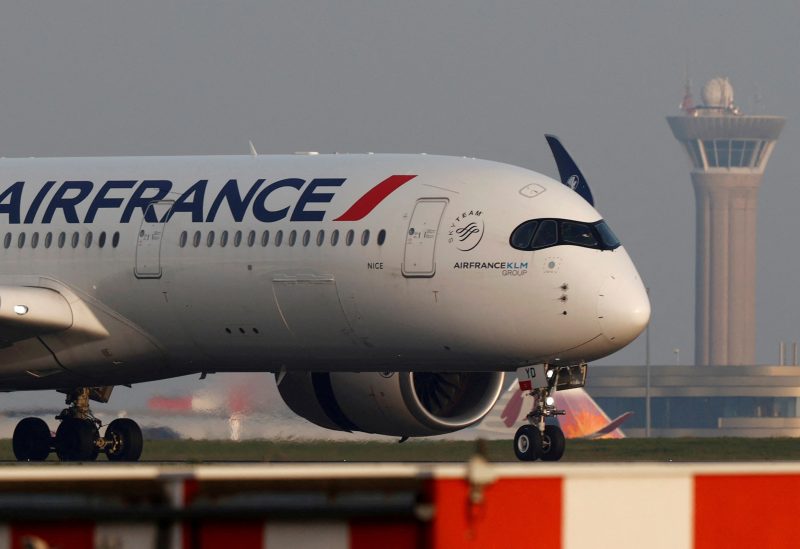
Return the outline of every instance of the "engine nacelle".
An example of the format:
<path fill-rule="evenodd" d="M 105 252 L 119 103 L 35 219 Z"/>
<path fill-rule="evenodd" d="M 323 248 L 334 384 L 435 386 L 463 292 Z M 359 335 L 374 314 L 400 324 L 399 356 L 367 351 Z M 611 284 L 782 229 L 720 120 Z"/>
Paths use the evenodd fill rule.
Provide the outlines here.
<path fill-rule="evenodd" d="M 290 409 L 298 415 L 322 427 L 333 430 L 354 431 L 396 436 L 427 436 L 445 434 L 474 425 L 487 415 L 498 399 L 503 389 L 504 374 L 500 372 L 434 373 L 430 372 L 344 373 L 314 373 L 296 372 L 285 374 L 278 385 L 279 392 Z"/>

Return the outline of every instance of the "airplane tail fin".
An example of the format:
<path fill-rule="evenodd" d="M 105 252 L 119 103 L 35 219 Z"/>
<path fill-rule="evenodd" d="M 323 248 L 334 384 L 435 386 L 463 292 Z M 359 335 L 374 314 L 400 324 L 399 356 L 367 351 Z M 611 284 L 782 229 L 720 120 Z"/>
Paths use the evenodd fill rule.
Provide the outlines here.
<path fill-rule="evenodd" d="M 558 417 L 558 422 L 567 439 L 584 438 L 625 438 L 624 432 L 618 427 L 632 416 L 634 412 L 626 412 L 612 421 L 583 388 L 577 388 L 553 393 L 556 407 L 567 411 L 566 415 Z M 490 414 L 483 421 L 477 429 L 491 432 L 512 434 L 521 418 L 531 410 L 535 400 L 528 394 L 520 390 L 514 382 L 501 397 Z"/>
<path fill-rule="evenodd" d="M 592 205 L 594 205 L 593 195 L 585 178 L 575 162 L 557 137 L 553 135 L 546 134 L 545 137 L 549 145 L 554 156 L 562 183 L 572 189 Z"/>

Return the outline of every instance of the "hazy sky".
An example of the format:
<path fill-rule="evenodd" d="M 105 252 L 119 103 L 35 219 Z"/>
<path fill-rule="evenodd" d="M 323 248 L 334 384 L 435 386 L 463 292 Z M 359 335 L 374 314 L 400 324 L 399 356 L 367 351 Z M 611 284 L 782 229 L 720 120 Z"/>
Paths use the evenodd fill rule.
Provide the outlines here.
<path fill-rule="evenodd" d="M 0 155 L 15 156 L 245 153 L 251 139 L 261 154 L 311 150 L 326 152 L 422 152 L 483 157 L 557 174 L 542 134 L 556 132 L 574 155 L 591 184 L 599 209 L 624 242 L 652 293 L 652 362 L 675 363 L 673 348 L 680 348 L 682 363 L 690 363 L 693 353 L 694 201 L 686 155 L 672 136 L 664 117 L 678 112 L 687 64 L 697 98 L 703 82 L 716 75 L 729 76 L 743 112 L 753 112 L 756 90 L 761 94 L 760 112 L 786 116 L 788 122 L 766 172 L 760 196 L 758 231 L 758 361 L 776 361 L 778 341 L 800 339 L 799 177 L 800 163 L 800 3 L 719 0 L 666 2 L 529 1 L 490 2 L 450 1 L 235 1 L 61 1 L 5 2 L 0 20 Z M 645 358 L 642 338 L 604 363 L 641 363 Z"/>

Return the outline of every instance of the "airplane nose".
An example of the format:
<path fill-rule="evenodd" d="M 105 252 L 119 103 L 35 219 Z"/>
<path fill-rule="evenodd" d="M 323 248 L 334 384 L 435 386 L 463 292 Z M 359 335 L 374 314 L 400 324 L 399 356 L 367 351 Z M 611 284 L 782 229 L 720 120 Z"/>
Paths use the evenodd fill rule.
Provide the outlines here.
<path fill-rule="evenodd" d="M 621 348 L 635 339 L 645 329 L 650 318 L 651 311 L 649 297 L 638 275 L 631 277 L 612 276 L 602 287 L 598 299 L 598 315 L 603 335 L 616 346 Z"/>

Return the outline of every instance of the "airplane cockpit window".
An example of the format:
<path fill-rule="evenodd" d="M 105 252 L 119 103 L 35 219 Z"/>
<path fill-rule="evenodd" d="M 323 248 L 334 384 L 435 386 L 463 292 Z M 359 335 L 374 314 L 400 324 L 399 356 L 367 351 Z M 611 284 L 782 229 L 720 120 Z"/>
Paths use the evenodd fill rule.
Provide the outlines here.
<path fill-rule="evenodd" d="M 552 220 L 543 220 L 540 225 L 532 242 L 532 249 L 540 249 L 555 245 L 557 242 L 557 232 L 556 221 Z"/>
<path fill-rule="evenodd" d="M 612 250 L 620 246 L 620 242 L 606 222 L 602 220 L 592 223 L 560 219 L 537 219 L 523 222 L 512 233 L 510 237 L 510 243 L 513 248 L 521 250 L 537 250 L 559 245 L 570 245 L 603 250 Z"/>
<path fill-rule="evenodd" d="M 562 221 L 560 227 L 564 243 L 590 247 L 597 247 L 598 241 L 592 230 L 588 225 L 581 223 L 566 221 Z"/>
<path fill-rule="evenodd" d="M 511 243 L 514 248 L 523 249 L 529 249 L 532 238 L 540 221 L 532 220 L 524 223 L 515 230 L 512 234 Z"/>
<path fill-rule="evenodd" d="M 613 249 L 619 246 L 621 242 L 605 221 L 601 221 L 595 224 L 595 226 L 604 245 L 609 249 Z"/>

